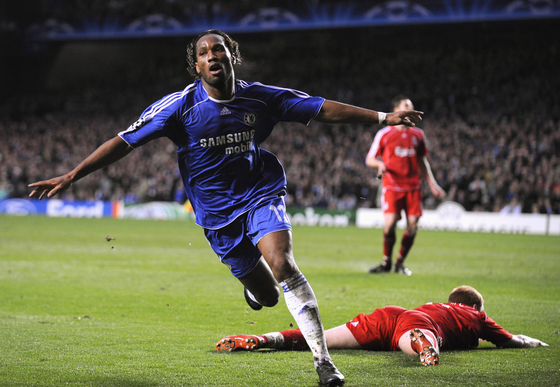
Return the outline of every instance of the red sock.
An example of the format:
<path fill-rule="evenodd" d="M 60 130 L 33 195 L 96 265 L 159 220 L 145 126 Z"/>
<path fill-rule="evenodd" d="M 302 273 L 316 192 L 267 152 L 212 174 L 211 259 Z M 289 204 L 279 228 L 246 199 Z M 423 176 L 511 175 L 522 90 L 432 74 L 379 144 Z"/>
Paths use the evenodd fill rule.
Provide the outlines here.
<path fill-rule="evenodd" d="M 384 232 L 383 243 L 383 248 L 384 256 L 388 262 L 391 262 L 392 253 L 396 238 L 396 236 L 395 232 L 390 233 L 386 234 Z"/>
<path fill-rule="evenodd" d="M 399 253 L 399 261 L 404 261 L 412 246 L 413 245 L 416 234 L 410 235 L 406 230 L 402 238 L 401 243 L 401 247 Z"/>
<path fill-rule="evenodd" d="M 305 339 L 299 328 L 294 330 L 289 330 L 280 332 L 284 338 L 284 345 L 283 349 L 290 350 L 308 350 L 309 348 Z"/>

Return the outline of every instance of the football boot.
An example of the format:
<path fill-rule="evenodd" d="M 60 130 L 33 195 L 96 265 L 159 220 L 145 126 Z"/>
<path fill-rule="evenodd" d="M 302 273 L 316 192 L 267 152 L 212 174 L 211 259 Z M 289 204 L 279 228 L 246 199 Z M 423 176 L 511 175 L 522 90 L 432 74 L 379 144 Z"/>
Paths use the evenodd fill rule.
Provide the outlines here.
<path fill-rule="evenodd" d="M 369 269 L 369 273 L 383 273 L 390 272 L 391 270 L 391 262 L 389 261 L 382 261 L 382 263 Z"/>
<path fill-rule="evenodd" d="M 215 350 L 220 351 L 252 351 L 261 348 L 266 342 L 264 337 L 256 335 L 236 335 L 234 336 L 228 336 L 221 339 L 215 346 Z"/>
<path fill-rule="evenodd" d="M 433 343 L 420 329 L 416 328 L 410 331 L 410 335 L 411 343 L 413 350 L 419 354 L 422 365 L 427 366 L 435 366 L 439 364 L 439 354 L 435 347 L 435 343 Z"/>
<path fill-rule="evenodd" d="M 412 272 L 406 267 L 405 267 L 403 263 L 399 263 L 401 264 L 396 264 L 394 270 L 395 273 L 404 275 L 411 276 L 412 274 Z"/>
<path fill-rule="evenodd" d="M 315 365 L 319 378 L 319 385 L 322 386 L 334 387 L 337 386 L 343 386 L 345 382 L 345 378 L 339 371 L 334 364 L 330 357 L 327 357 L 320 362 L 316 360 L 314 361 Z"/>

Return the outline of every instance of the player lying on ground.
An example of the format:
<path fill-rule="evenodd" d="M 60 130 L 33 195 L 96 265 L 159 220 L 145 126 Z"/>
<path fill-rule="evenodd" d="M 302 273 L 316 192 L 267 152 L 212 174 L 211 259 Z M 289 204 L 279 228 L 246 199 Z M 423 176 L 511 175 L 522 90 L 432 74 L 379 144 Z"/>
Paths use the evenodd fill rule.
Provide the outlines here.
<path fill-rule="evenodd" d="M 471 286 L 461 286 L 452 290 L 447 303 L 428 303 L 410 311 L 397 306 L 390 306 L 374 310 L 370 315 L 360 314 L 348 323 L 325 331 L 328 349 L 361 349 L 376 351 L 393 351 L 400 350 L 408 355 L 419 356 L 421 363 L 426 366 L 434 366 L 439 364 L 439 350 L 468 349 L 477 347 L 480 340 L 490 341 L 498 347 L 511 348 L 529 348 L 549 345 L 538 340 L 522 335 L 512 335 L 485 314 L 482 295 Z M 251 351 L 262 348 L 271 348 L 285 350 L 304 350 L 308 348 L 300 331 L 296 329 L 259 335 L 241 335 L 225 337 L 217 343 L 215 349 L 225 351 L 247 350 Z"/>
<path fill-rule="evenodd" d="M 313 120 L 325 123 L 360 123 L 413 126 L 421 120 L 422 112 L 410 111 L 384 113 L 310 96 L 300 91 L 241 80 L 235 77 L 234 66 L 242 62 L 238 44 L 222 31 L 208 30 L 195 37 L 187 49 L 188 68 L 196 80 L 182 91 L 166 96 L 146 109 L 134 124 L 103 144 L 73 170 L 61 176 L 31 184 L 32 190 L 30 197 L 49 198 L 67 189 L 75 182 L 96 170 L 112 164 L 153 139 L 167 136 L 177 147 L 178 164 L 185 190 L 194 211 L 197 224 L 203 227 L 205 236 L 215 253 L 244 287 L 245 300 L 255 310 L 276 305 L 280 298 L 279 284 L 282 289 L 287 306 L 310 346 L 320 383 L 329 386 L 344 385 L 344 376 L 338 371 L 328 353 L 316 298 L 310 285 L 293 258 L 291 225 L 286 215 L 284 197 L 287 191 L 287 184 L 283 167 L 274 155 L 260 147 L 278 122 L 299 122 L 305 125 Z"/>

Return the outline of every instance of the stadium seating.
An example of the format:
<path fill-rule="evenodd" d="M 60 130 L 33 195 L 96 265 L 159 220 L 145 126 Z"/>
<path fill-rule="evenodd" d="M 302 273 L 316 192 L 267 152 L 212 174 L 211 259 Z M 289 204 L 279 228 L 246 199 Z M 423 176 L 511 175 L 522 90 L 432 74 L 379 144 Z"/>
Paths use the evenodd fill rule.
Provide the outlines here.
<path fill-rule="evenodd" d="M 308 43 L 301 44 L 301 33 L 283 33 L 258 37 L 243 35 L 233 37 L 239 40 L 244 61 L 238 72 L 240 78 L 299 89 L 311 94 L 379 110 L 389 110 L 388 101 L 397 94 L 408 94 L 417 109 L 427 112 L 422 126 L 429 141 L 430 162 L 438 182 L 448 193 L 448 199 L 461 203 L 468 211 L 500 211 L 514 199 L 522 212 L 560 213 L 560 77 L 557 70 L 559 37 L 506 31 L 499 28 L 487 30 L 472 26 L 459 43 L 433 27 L 422 30 L 425 36 L 402 40 L 407 34 L 393 30 L 354 30 L 305 32 Z M 23 90 L 0 106 L 0 197 L 25 197 L 29 192 L 27 183 L 67 172 L 104 141 L 130 125 L 147 106 L 167 93 L 182 89 L 192 81 L 175 58 L 183 56 L 185 40 L 168 43 L 166 50 L 131 63 L 127 72 L 117 71 L 101 80 L 63 85 L 53 88 L 43 85 L 40 92 Z M 281 123 L 262 146 L 278 155 L 286 170 L 289 184 L 289 205 L 349 209 L 376 206 L 379 184 L 373 172 L 363 164 L 377 127 L 358 125 L 327 125 L 313 123 L 307 128 L 297 124 Z M 173 144 L 165 140 L 157 140 L 137 150 L 116 164 L 85 178 L 63 195 L 67 198 L 139 201 L 162 200 L 183 200 Z M 424 207 L 433 208 L 437 203 L 426 189 Z M 458 27 L 445 26 L 444 30 L 457 37 Z M 378 46 L 370 46 L 371 38 L 379 42 Z"/>

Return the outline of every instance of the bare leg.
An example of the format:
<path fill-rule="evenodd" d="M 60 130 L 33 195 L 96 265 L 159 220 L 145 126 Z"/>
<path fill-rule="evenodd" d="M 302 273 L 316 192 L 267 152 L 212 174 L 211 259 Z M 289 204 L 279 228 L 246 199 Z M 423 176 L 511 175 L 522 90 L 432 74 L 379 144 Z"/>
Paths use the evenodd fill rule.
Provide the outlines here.
<path fill-rule="evenodd" d="M 361 345 L 357 342 L 355 338 L 351 332 L 344 323 L 343 325 L 337 327 L 329 329 L 325 331 L 325 335 L 328 349 L 362 349 Z"/>
<path fill-rule="evenodd" d="M 238 280 L 253 294 L 258 303 L 264 306 L 269 307 L 275 306 L 278 303 L 280 294 L 277 281 L 276 280 L 271 269 L 262 256 L 258 263 L 250 273 Z"/>
<path fill-rule="evenodd" d="M 388 234 L 393 233 L 396 231 L 396 225 L 398 221 L 398 214 L 392 213 L 385 213 L 384 216 L 384 234 Z"/>
<path fill-rule="evenodd" d="M 289 330 L 281 332 L 273 332 L 263 335 L 268 341 L 260 347 L 267 347 L 288 350 L 307 350 L 310 348 L 305 343 L 303 336 L 300 330 Z M 351 332 L 345 324 L 340 326 L 326 330 L 325 332 L 325 336 L 328 349 L 362 349 L 361 345 L 356 340 Z"/>
<path fill-rule="evenodd" d="M 411 235 L 415 235 L 417 230 L 418 222 L 418 221 L 420 217 L 416 216 L 407 216 L 407 226 L 406 231 Z"/>
<path fill-rule="evenodd" d="M 282 288 L 287 307 L 295 320 L 312 352 L 316 369 L 321 383 L 326 384 L 337 381 L 343 384 L 345 378 L 336 368 L 329 355 L 316 297 L 305 277 L 299 270 L 293 257 L 292 248 L 292 235 L 290 230 L 272 232 L 262 237 L 257 246 L 268 264 L 276 280 Z M 251 284 L 257 282 L 252 280 Z"/>
<path fill-rule="evenodd" d="M 293 256 L 292 247 L 292 233 L 289 230 L 273 232 L 262 237 L 257 246 L 271 269 L 276 281 L 281 282 L 291 277 L 299 271 Z"/>
<path fill-rule="evenodd" d="M 258 247 L 263 255 L 259 262 L 251 272 L 238 280 L 249 290 L 260 304 L 264 306 L 273 306 L 277 304 L 279 299 L 279 295 L 278 282 L 281 282 L 296 274 L 299 270 L 293 257 L 291 232 L 287 230 L 270 233 L 264 236 L 259 242 Z"/>
<path fill-rule="evenodd" d="M 272 332 L 261 335 L 237 335 L 225 337 L 218 342 L 215 349 L 223 351 L 231 351 L 244 350 L 251 351 L 263 348 L 273 348 L 285 350 L 310 350 L 300 329 L 294 329 L 280 332 Z M 345 324 L 325 331 L 325 336 L 328 349 L 362 349 L 361 345 L 357 342 L 350 330 L 349 330 Z"/>

